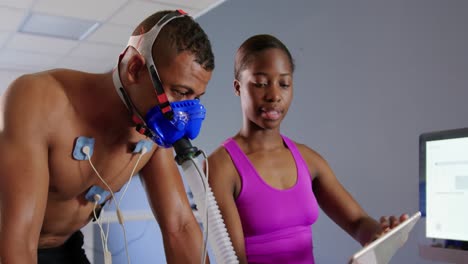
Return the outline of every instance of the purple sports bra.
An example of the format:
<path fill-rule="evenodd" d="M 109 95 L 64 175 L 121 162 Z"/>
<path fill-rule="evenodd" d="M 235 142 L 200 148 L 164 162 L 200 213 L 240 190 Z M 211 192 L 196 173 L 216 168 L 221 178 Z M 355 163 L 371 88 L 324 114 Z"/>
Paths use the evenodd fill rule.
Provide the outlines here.
<path fill-rule="evenodd" d="M 246 253 L 249 263 L 287 263 L 294 264 L 305 263 L 309 264 L 314 263 L 312 233 L 311 225 L 318 219 L 319 208 L 312 190 L 311 178 L 306 164 L 296 146 L 289 138 L 282 136 L 284 142 L 293 155 L 297 170 L 297 180 L 295 185 L 289 189 L 281 190 L 275 188 L 266 183 L 259 175 L 251 162 L 232 138 L 226 140 L 223 145 L 229 154 L 239 174 L 242 184 L 241 190 L 237 198 L 236 203 L 242 224 L 245 240 Z"/>

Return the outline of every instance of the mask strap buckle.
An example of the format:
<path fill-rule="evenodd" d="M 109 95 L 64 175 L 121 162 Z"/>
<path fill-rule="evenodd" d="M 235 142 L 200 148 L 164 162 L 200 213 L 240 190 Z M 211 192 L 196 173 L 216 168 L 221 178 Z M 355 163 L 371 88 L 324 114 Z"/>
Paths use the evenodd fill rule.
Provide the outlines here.
<path fill-rule="evenodd" d="M 158 102 L 158 106 L 162 113 L 165 118 L 169 120 L 172 120 L 174 113 L 164 90 L 163 89 L 162 83 L 159 78 L 158 75 L 157 71 L 154 65 L 150 65 L 148 69 L 150 73 L 156 93 Z"/>

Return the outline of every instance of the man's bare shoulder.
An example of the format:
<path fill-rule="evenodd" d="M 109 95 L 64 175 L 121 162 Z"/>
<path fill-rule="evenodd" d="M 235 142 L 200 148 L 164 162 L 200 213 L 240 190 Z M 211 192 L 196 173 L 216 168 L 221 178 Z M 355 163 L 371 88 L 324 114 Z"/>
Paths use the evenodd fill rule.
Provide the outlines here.
<path fill-rule="evenodd" d="M 30 106 L 41 105 L 52 106 L 57 105 L 66 98 L 66 92 L 63 84 L 57 77 L 63 74 L 59 71 L 45 71 L 43 72 L 22 75 L 15 80 L 14 80 L 7 89 L 4 95 L 4 103 L 6 107 L 10 102 L 17 103 L 26 104 Z M 51 101 L 55 101 L 57 104 L 47 104 Z"/>
<path fill-rule="evenodd" d="M 2 108 L 0 112 L 2 115 L 2 127 L 7 128 L 7 125 L 20 122 L 27 122 L 32 125 L 41 123 L 48 126 L 48 120 L 55 120 L 64 113 L 64 109 L 69 105 L 69 100 L 63 84 L 57 78 L 59 72 L 49 71 L 22 75 L 12 82 L 2 96 Z"/>

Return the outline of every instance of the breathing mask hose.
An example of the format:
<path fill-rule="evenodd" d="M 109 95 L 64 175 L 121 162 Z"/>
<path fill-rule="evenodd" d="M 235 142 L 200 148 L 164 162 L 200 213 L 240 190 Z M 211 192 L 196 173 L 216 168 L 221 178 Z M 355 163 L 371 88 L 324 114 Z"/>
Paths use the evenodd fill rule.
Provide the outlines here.
<path fill-rule="evenodd" d="M 197 158 L 202 152 L 192 145 L 189 139 L 183 138 L 174 143 L 173 146 L 176 153 L 176 162 L 182 167 L 186 181 L 193 194 L 194 199 L 198 209 L 201 214 L 207 211 L 207 215 L 199 215 L 203 223 L 203 227 L 207 229 L 208 236 L 207 237 L 208 243 L 214 255 L 217 264 L 235 264 L 239 263 L 226 228 L 221 214 L 213 193 L 210 188 L 206 177 L 203 171 L 197 163 Z M 206 223 L 206 217 L 208 220 Z"/>

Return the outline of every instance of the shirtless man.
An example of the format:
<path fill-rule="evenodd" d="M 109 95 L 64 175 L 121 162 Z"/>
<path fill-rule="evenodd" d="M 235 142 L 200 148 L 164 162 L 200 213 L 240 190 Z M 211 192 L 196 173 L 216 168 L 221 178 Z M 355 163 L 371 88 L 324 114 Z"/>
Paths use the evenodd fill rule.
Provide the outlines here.
<path fill-rule="evenodd" d="M 112 73 L 94 74 L 62 69 L 58 69 L 22 76 L 13 82 L 4 94 L 0 130 L 0 263 L 6 264 L 53 263 L 89 263 L 82 249 L 82 234 L 78 231 L 91 221 L 95 203 L 85 197 L 93 185 L 107 191 L 106 184 L 115 192 L 121 189 L 128 180 L 138 158 L 132 151 L 140 140 L 147 139 L 150 134 L 135 130 L 135 120 L 129 113 L 129 109 L 143 120 L 148 111 L 165 102 L 166 96 L 169 102 L 198 99 L 204 93 L 214 67 L 214 60 L 210 43 L 205 33 L 192 18 L 177 11 L 161 11 L 145 19 L 135 30 L 129 46 L 120 57 L 118 65 Z M 202 235 L 198 224 L 192 213 L 179 172 L 175 163 L 173 149 L 154 144 L 142 157 L 136 169 L 142 177 L 153 211 L 161 228 L 167 263 L 186 263 L 199 262 L 202 243 Z M 91 161 L 104 180 L 99 179 L 88 160 L 76 158 L 72 155 L 80 136 L 95 139 Z M 40 260 L 41 250 L 58 249 L 63 260 Z M 157 95 L 148 66 L 154 63 L 163 88 Z M 155 38 L 149 47 L 150 57 L 142 55 L 140 44 L 151 38 Z M 163 23 L 167 22 L 158 33 L 154 30 Z M 130 100 L 133 106 L 129 107 L 125 100 Z"/>

